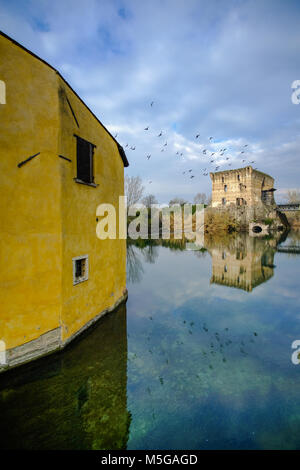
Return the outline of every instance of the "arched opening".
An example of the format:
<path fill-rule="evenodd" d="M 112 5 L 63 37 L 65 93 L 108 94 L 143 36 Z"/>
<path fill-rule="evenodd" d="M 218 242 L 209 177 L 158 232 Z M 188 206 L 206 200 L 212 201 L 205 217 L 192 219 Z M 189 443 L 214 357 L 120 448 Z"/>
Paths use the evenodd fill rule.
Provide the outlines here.
<path fill-rule="evenodd" d="M 252 230 L 254 233 L 258 233 L 262 232 L 262 228 L 259 226 L 257 225 L 253 227 Z"/>

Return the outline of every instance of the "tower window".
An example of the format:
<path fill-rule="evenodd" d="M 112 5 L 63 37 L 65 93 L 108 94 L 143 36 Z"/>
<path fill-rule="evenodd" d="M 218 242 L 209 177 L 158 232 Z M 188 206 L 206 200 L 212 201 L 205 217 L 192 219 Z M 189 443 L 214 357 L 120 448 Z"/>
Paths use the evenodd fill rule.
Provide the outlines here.
<path fill-rule="evenodd" d="M 83 255 L 85 256 L 81 256 L 73 258 L 73 285 L 75 285 L 88 279 L 89 269 L 88 259 L 88 255 Z"/>
<path fill-rule="evenodd" d="M 224 185 L 224 191 L 227 192 L 227 185 Z"/>
<path fill-rule="evenodd" d="M 222 205 L 226 205 L 226 198 L 222 198 Z"/>

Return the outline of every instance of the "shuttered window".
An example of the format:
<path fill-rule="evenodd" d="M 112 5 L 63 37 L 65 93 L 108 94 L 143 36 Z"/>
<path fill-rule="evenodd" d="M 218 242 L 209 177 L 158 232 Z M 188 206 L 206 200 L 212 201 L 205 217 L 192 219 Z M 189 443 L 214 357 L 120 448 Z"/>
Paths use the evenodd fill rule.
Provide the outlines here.
<path fill-rule="evenodd" d="M 86 183 L 94 183 L 93 166 L 93 161 L 94 145 L 87 141 L 77 136 L 77 179 L 82 181 Z"/>

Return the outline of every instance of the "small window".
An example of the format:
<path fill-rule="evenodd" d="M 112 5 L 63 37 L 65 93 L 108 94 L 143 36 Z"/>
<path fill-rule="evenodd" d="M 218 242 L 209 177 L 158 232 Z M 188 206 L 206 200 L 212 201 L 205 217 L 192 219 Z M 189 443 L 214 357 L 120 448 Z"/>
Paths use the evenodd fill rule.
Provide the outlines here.
<path fill-rule="evenodd" d="M 240 175 L 238 173 L 237 178 L 239 182 L 240 180 Z"/>
<path fill-rule="evenodd" d="M 224 177 L 222 177 L 222 183 L 224 183 Z"/>
<path fill-rule="evenodd" d="M 77 178 L 80 182 L 89 183 L 94 183 L 93 166 L 93 159 L 94 149 L 95 145 L 77 136 L 76 135 L 77 141 Z"/>
<path fill-rule="evenodd" d="M 73 258 L 73 285 L 75 285 L 88 279 L 88 273 L 89 269 L 88 260 L 88 255 L 84 255 L 79 257 Z"/>
<path fill-rule="evenodd" d="M 224 191 L 227 192 L 227 185 L 224 185 Z"/>
<path fill-rule="evenodd" d="M 226 205 L 226 198 L 222 198 L 222 205 Z"/>

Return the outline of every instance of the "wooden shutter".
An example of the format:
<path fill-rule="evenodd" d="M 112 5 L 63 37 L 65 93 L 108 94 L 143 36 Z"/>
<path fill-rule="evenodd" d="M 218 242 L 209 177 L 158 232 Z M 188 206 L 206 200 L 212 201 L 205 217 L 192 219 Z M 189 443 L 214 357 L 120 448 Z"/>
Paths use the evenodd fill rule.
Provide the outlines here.
<path fill-rule="evenodd" d="M 77 137 L 77 178 L 85 182 L 89 183 L 93 182 L 93 145 L 81 138 Z"/>

